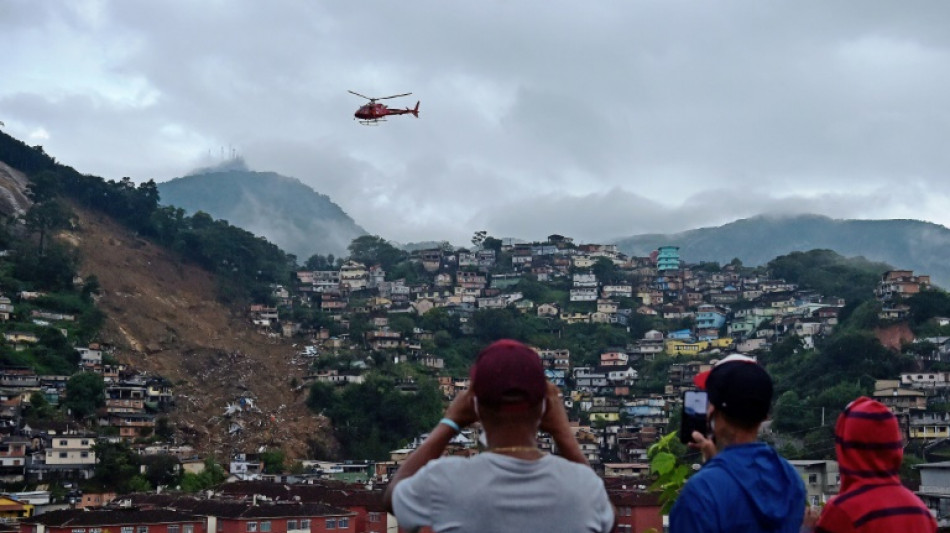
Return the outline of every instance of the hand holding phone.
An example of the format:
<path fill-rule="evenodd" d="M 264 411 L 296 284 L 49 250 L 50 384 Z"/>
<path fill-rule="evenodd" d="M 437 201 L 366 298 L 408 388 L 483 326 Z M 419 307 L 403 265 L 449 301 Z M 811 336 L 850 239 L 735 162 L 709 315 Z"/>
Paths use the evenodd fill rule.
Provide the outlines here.
<path fill-rule="evenodd" d="M 693 441 L 693 432 L 697 431 L 705 436 L 708 432 L 706 415 L 707 411 L 708 398 L 706 391 L 685 391 L 683 398 L 683 404 L 681 418 L 681 424 L 679 432 L 679 438 L 682 443 L 687 444 Z"/>

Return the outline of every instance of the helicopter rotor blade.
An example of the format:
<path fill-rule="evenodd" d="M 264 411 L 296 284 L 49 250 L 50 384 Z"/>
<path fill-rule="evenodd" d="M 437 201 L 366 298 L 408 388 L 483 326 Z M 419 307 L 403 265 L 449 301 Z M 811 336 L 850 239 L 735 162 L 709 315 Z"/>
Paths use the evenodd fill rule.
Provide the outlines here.
<path fill-rule="evenodd" d="M 378 100 L 375 98 L 371 98 L 351 90 L 348 90 L 348 92 L 355 95 L 371 101 L 373 101 Z"/>
<path fill-rule="evenodd" d="M 389 99 L 407 96 L 411 95 L 413 93 L 403 93 L 405 94 L 401 94 L 384 97 L 378 98 L 376 98 L 380 100 L 385 99 Z"/>

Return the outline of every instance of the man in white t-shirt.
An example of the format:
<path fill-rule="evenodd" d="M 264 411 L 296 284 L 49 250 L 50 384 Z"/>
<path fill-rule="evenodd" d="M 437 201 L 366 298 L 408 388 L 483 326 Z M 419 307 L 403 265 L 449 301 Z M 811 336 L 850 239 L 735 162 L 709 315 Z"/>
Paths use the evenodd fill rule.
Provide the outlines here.
<path fill-rule="evenodd" d="M 385 493 L 386 508 L 395 515 L 400 527 L 407 530 L 430 526 L 434 532 L 516 532 L 533 531 L 610 532 L 614 526 L 615 516 L 602 481 L 590 468 L 571 430 L 557 387 L 546 381 L 539 355 L 518 341 L 500 340 L 480 352 L 471 371 L 471 389 L 459 394 L 446 411 L 445 416 L 418 449 L 411 454 L 395 474 Z M 487 442 L 487 451 L 472 458 L 441 457 L 449 441 L 462 429 L 476 421 L 481 421 Z M 538 429 L 550 433 L 562 456 L 548 455 L 537 448 Z"/>

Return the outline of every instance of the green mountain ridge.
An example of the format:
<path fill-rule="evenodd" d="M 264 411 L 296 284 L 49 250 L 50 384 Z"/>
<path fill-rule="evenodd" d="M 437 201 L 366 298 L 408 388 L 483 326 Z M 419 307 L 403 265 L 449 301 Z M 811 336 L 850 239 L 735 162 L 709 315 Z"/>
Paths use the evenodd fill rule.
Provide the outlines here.
<path fill-rule="evenodd" d="M 796 251 L 807 251 L 815 249 L 831 249 L 844 256 L 861 256 L 872 261 L 884 262 L 900 269 L 912 269 L 918 274 L 929 274 L 934 283 L 942 287 L 950 287 L 950 229 L 935 223 L 907 219 L 877 220 L 836 219 L 819 215 L 791 215 L 787 216 L 762 215 L 735 221 L 721 226 L 702 228 L 669 234 L 644 234 L 614 240 L 621 252 L 644 257 L 660 246 L 679 246 L 681 258 L 687 262 L 714 261 L 724 263 L 738 257 L 746 265 L 763 265 L 773 258 Z"/>
<path fill-rule="evenodd" d="M 314 254 L 345 256 L 350 241 L 367 233 L 327 196 L 317 192 L 297 179 L 272 172 L 252 172 L 242 165 L 229 165 L 228 168 L 210 169 L 157 184 L 162 204 L 179 207 L 190 213 L 202 211 L 269 240 L 285 251 L 295 254 L 301 262 Z"/>

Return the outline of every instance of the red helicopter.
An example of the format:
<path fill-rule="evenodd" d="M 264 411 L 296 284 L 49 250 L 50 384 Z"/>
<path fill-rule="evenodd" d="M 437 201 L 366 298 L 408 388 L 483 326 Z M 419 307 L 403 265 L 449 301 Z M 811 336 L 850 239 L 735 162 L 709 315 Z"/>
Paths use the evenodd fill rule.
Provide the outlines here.
<path fill-rule="evenodd" d="M 384 97 L 372 98 L 349 90 L 350 93 L 369 100 L 369 103 L 362 106 L 355 112 L 354 116 L 361 124 L 368 125 L 378 125 L 379 122 L 386 122 L 385 116 L 396 115 L 411 114 L 418 118 L 419 114 L 419 100 L 414 109 L 407 108 L 401 109 L 395 109 L 389 108 L 385 105 L 377 102 L 378 100 L 382 100 L 407 96 L 413 93 L 408 93 Z"/>

